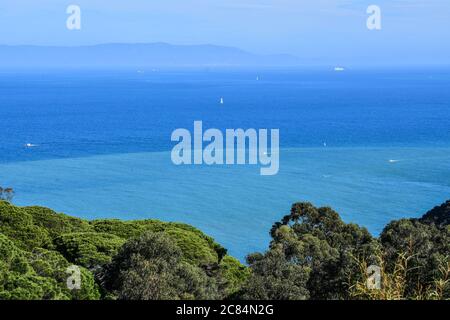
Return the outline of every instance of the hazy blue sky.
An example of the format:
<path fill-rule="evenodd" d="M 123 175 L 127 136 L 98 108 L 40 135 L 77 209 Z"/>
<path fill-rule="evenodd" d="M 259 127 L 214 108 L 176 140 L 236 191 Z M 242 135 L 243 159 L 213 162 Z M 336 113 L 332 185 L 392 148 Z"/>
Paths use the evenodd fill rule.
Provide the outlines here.
<path fill-rule="evenodd" d="M 71 1 L 53 0 L 0 0 L 0 44 L 76 45 L 115 42 L 156 42 L 160 41 L 178 44 L 213 44 L 235 46 L 255 53 L 290 53 L 309 60 L 335 59 L 344 62 L 350 59 L 371 63 L 392 61 L 450 63 L 450 0 L 235 0 L 75 0 Z M 66 30 L 66 7 L 71 4 L 78 4 L 82 10 L 82 28 L 79 32 Z M 371 4 L 379 5 L 382 11 L 382 31 L 370 31 L 366 28 L 367 8 Z"/>

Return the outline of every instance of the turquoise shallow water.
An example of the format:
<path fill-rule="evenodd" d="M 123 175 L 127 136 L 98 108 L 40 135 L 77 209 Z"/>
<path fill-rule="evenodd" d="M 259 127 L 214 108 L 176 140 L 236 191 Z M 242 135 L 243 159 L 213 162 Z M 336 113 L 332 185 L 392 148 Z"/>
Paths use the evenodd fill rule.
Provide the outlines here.
<path fill-rule="evenodd" d="M 12 162 L 0 164 L 0 180 L 5 185 L 13 185 L 18 193 L 14 203 L 21 205 L 37 204 L 50 207 L 58 211 L 86 218 L 110 218 L 133 219 L 156 218 L 167 221 L 179 221 L 191 224 L 211 235 L 228 248 L 231 254 L 243 259 L 246 254 L 266 247 L 269 240 L 268 232 L 272 224 L 288 212 L 292 203 L 298 201 L 310 201 L 317 205 L 329 205 L 336 209 L 347 222 L 354 222 L 366 226 L 373 234 L 378 234 L 386 223 L 393 219 L 418 216 L 450 197 L 450 148 L 380 148 L 326 148 L 317 148 L 293 148 L 280 150 L 280 170 L 277 176 L 260 176 L 258 166 L 176 166 L 172 164 L 169 152 L 132 153 L 73 158 Z"/>

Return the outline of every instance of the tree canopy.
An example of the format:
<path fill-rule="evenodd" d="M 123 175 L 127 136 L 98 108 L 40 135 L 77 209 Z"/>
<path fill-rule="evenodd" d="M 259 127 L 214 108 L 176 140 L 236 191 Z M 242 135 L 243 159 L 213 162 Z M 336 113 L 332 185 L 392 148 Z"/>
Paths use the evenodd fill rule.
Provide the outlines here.
<path fill-rule="evenodd" d="M 337 213 L 328 207 L 316 208 L 310 203 L 305 202 L 294 204 L 290 213 L 274 224 L 270 232 L 272 239 L 268 250 L 264 253 L 253 253 L 246 258 L 253 273 L 240 293 L 240 298 L 271 299 L 341 299 L 394 297 L 399 299 L 430 298 L 450 298 L 450 271 L 449 202 L 435 208 L 419 219 L 404 219 L 393 221 L 386 226 L 378 239 L 371 236 L 366 229 L 355 224 L 343 222 Z M 371 265 L 379 265 L 386 279 L 385 288 L 379 288 L 380 292 L 391 289 L 387 286 L 402 288 L 394 295 L 369 293 L 366 286 L 367 268 Z"/>
<path fill-rule="evenodd" d="M 342 220 L 337 212 L 328 207 L 317 207 L 307 202 L 294 203 L 289 213 L 273 224 L 270 230 L 271 239 L 267 251 L 248 254 L 246 266 L 227 254 L 227 250 L 199 230 L 189 225 L 151 220 L 126 221 L 105 219 L 90 221 L 68 216 L 42 207 L 18 207 L 0 199 L 0 299 L 254 299 L 298 300 L 303 299 L 450 299 L 450 201 L 434 208 L 420 218 L 402 219 L 389 222 L 378 237 L 372 236 L 366 228 Z M 380 267 L 381 286 L 375 290 L 368 287 L 368 266 Z M 79 270 L 81 287 L 73 288 L 67 285 L 71 270 Z"/>
<path fill-rule="evenodd" d="M 136 284 L 138 279 L 168 275 L 167 281 L 162 288 L 165 289 L 167 284 L 178 282 L 183 285 L 174 287 L 168 286 L 173 298 L 224 298 L 236 292 L 248 276 L 248 269 L 237 260 L 227 255 L 225 249 L 211 238 L 192 226 L 179 223 L 168 223 L 155 220 L 122 221 L 118 220 L 97 220 L 89 221 L 57 213 L 47 208 L 39 207 L 17 207 L 8 202 L 0 200 L 0 299 L 84 299 L 139 298 L 135 291 L 128 291 Z M 156 244 L 149 243 L 143 240 L 154 237 L 161 239 L 161 253 L 170 251 L 174 255 L 155 258 L 150 255 L 140 255 L 139 259 L 134 258 L 133 268 L 125 270 L 120 269 L 126 280 L 119 290 L 108 290 L 104 281 L 104 270 L 111 267 L 113 262 L 127 254 L 136 243 L 143 246 L 142 250 Z M 69 275 L 67 271 L 70 266 L 79 267 L 81 274 L 81 289 L 68 290 L 66 281 Z M 161 293 L 145 296 L 150 299 L 169 295 Z M 155 261 L 159 262 L 159 268 L 153 269 Z"/>

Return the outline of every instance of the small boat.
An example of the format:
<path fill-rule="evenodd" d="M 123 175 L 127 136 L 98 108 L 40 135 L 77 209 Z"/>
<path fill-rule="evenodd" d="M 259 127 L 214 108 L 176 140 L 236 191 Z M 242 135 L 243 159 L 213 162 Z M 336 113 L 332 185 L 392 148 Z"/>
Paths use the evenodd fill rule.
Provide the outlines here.
<path fill-rule="evenodd" d="M 30 148 L 38 146 L 37 145 L 29 143 L 27 143 L 26 142 L 25 147 Z"/>
<path fill-rule="evenodd" d="M 335 73 L 336 72 L 341 72 L 345 71 L 345 68 L 343 67 L 338 67 L 340 66 L 334 68 Z"/>
<path fill-rule="evenodd" d="M 222 96 L 220 99 L 220 104 L 224 104 L 224 100 Z"/>

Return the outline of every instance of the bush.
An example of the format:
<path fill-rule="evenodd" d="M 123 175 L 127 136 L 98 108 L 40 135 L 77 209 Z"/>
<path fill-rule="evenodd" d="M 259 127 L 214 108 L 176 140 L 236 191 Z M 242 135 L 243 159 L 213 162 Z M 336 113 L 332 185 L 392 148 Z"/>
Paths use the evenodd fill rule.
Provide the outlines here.
<path fill-rule="evenodd" d="M 219 276 L 221 287 L 222 296 L 225 298 L 232 297 L 239 291 L 250 276 L 251 272 L 249 268 L 241 264 L 238 260 L 233 257 L 226 255 L 222 260 L 219 266 Z"/>
<path fill-rule="evenodd" d="M 32 252 L 26 252 L 19 248 L 3 234 L 0 234 L 0 299 L 29 300 L 55 299 L 59 300 L 76 299 L 98 299 L 100 296 L 98 287 L 95 283 L 92 273 L 85 269 L 81 268 L 81 288 L 78 290 L 68 290 L 66 283 L 68 275 L 66 271 L 70 263 L 61 255 L 57 252 L 39 248 L 36 249 Z"/>
<path fill-rule="evenodd" d="M 309 297 L 313 299 L 343 299 L 348 298 L 348 279 L 357 274 L 358 266 L 356 262 L 352 260 L 352 256 L 362 256 L 368 259 L 374 251 L 376 242 L 366 229 L 353 224 L 346 224 L 342 221 L 337 213 L 328 207 L 318 208 L 309 203 L 297 203 L 292 206 L 290 214 L 283 217 L 281 221 L 274 224 L 271 230 L 272 240 L 268 252 L 250 255 L 247 260 L 253 272 L 244 290 L 244 297 L 260 299 L 304 299 Z"/>
<path fill-rule="evenodd" d="M 85 232 L 83 233 L 72 233 L 64 234 L 56 238 L 54 242 L 57 250 L 69 261 L 87 268 L 94 269 L 106 263 L 110 262 L 112 258 L 123 244 L 125 240 L 114 235 L 106 233 Z"/>
<path fill-rule="evenodd" d="M 221 283 L 221 297 L 238 289 L 248 269 L 229 257 L 221 261 L 226 255 L 226 250 L 209 237 L 197 229 L 188 225 L 179 223 L 168 223 L 156 220 L 129 221 L 111 220 L 102 220 L 88 221 L 64 215 L 43 207 L 17 207 L 4 201 L 0 201 L 0 231 L 5 239 L 3 248 L 4 256 L 0 263 L 2 282 L 2 297 L 32 299 L 100 299 L 99 289 L 106 299 L 114 296 L 104 288 L 99 287 L 93 273 L 97 274 L 102 265 L 109 263 L 118 250 L 127 240 L 141 235 L 148 231 L 161 232 L 171 239 L 181 253 L 178 271 L 185 276 L 184 289 L 177 289 L 185 292 L 185 298 L 205 296 L 217 296 L 217 289 L 215 283 Z M 68 290 L 66 283 L 68 275 L 65 270 L 72 264 L 79 265 L 83 284 L 80 290 Z M 201 288 L 214 288 L 212 293 L 202 293 Z M 46 290 L 38 290 L 39 285 Z"/>
<path fill-rule="evenodd" d="M 309 292 L 307 289 L 307 284 L 309 273 L 309 269 L 299 264 L 292 263 L 288 261 L 281 247 L 274 248 L 263 254 L 258 253 L 248 256 L 247 260 L 251 267 L 252 273 L 239 295 L 240 299 L 275 300 L 304 300 L 309 298 Z"/>
<path fill-rule="evenodd" d="M 28 258 L 28 254 L 19 248 L 3 234 L 0 234 L 0 299 L 28 300 L 45 299 L 68 299 L 68 296 L 64 294 L 58 285 L 56 280 L 48 277 L 43 277 L 38 275 L 29 263 Z"/>
<path fill-rule="evenodd" d="M 47 230 L 36 225 L 34 223 L 33 217 L 25 211 L 6 202 L 0 200 L 0 232 L 7 236 L 19 247 L 26 250 L 31 250 L 35 247 L 46 247 L 51 245 L 51 239 Z"/>
<path fill-rule="evenodd" d="M 56 213 L 52 210 L 44 207 L 32 206 L 34 207 L 27 207 L 21 208 L 22 212 L 26 213 L 31 216 L 35 225 L 44 229 L 47 230 L 52 239 L 53 239 L 61 234 L 79 232 L 89 232 L 94 231 L 93 229 L 87 221 L 62 214 Z"/>
<path fill-rule="evenodd" d="M 199 268 L 183 261 L 183 254 L 181 250 L 170 237 L 163 233 L 145 232 L 141 236 L 129 240 L 120 250 L 109 265 L 105 266 L 101 273 L 102 285 L 109 291 L 114 291 L 119 299 L 141 300 L 166 299 L 213 299 L 217 297 L 217 289 L 213 279 L 208 278 L 204 272 Z"/>
<path fill-rule="evenodd" d="M 380 236 L 380 241 L 383 247 L 383 258 L 385 262 L 386 273 L 393 273 L 398 259 L 399 255 L 404 255 L 408 256 L 408 271 L 405 277 L 405 297 L 413 297 L 425 295 L 427 290 L 434 285 L 435 282 L 443 278 L 443 265 L 449 264 L 450 250 L 450 230 L 448 223 L 450 211 L 447 211 L 447 217 L 441 216 L 438 220 L 431 217 L 430 212 L 439 211 L 435 208 L 424 216 L 422 219 L 402 219 L 397 221 L 393 221 L 386 226 Z M 450 283 L 444 289 L 446 298 L 450 298 Z"/>
<path fill-rule="evenodd" d="M 226 251 L 211 238 L 205 235 L 199 230 L 187 225 L 178 223 L 168 223 L 155 220 L 130 221 L 110 220 L 96 220 L 91 223 L 97 232 L 104 232 L 113 234 L 124 239 L 138 236 L 147 231 L 158 232 L 163 232 L 170 236 L 177 244 L 183 252 L 183 258 L 188 262 L 197 266 L 206 264 L 217 263 Z"/>

